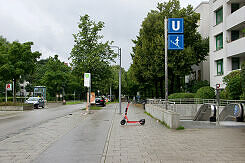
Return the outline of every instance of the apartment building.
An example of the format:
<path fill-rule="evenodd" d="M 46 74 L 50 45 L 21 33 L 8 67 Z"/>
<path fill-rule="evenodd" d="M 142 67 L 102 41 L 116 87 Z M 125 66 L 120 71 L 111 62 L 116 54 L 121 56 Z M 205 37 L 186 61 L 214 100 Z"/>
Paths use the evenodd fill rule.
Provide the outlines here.
<path fill-rule="evenodd" d="M 198 23 L 199 26 L 197 30 L 201 35 L 203 39 L 209 37 L 209 26 L 210 22 L 209 13 L 209 2 L 207 1 L 202 1 L 194 10 L 195 12 L 200 14 L 200 19 Z M 193 70 L 195 70 L 194 73 L 196 81 L 197 80 L 205 80 L 210 81 L 210 71 L 209 54 L 206 58 L 206 61 L 201 62 L 198 66 L 194 65 L 192 67 Z"/>
<path fill-rule="evenodd" d="M 233 71 L 241 68 L 241 64 L 245 61 L 245 0 L 210 0 L 209 3 L 210 29 L 209 35 L 210 43 L 210 86 L 215 88 L 216 84 L 221 84 L 221 88 L 225 88 L 225 84 L 223 82 L 223 77 Z"/>

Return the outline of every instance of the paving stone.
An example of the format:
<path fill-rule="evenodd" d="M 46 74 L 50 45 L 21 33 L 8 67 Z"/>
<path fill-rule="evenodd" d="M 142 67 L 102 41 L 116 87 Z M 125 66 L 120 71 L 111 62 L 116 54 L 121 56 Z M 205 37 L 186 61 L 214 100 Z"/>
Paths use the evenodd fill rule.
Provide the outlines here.
<path fill-rule="evenodd" d="M 245 143 L 244 139 L 245 135 L 245 128 L 222 128 L 196 129 L 187 129 L 179 131 L 171 129 L 168 129 L 158 122 L 145 114 L 143 109 L 130 105 L 128 114 L 129 120 L 137 120 L 145 118 L 146 122 L 144 126 L 130 124 L 123 126 L 120 125 L 121 115 L 116 115 L 111 131 L 110 139 L 108 145 L 108 149 L 113 149 L 117 148 L 117 150 L 108 150 L 104 160 L 107 162 L 107 156 L 113 156 L 113 153 L 121 152 L 122 156 L 126 156 L 129 158 L 123 161 L 127 162 L 136 161 L 140 158 L 142 162 L 209 162 L 234 162 L 232 161 L 240 162 L 245 161 Z M 137 157 L 139 152 L 141 156 Z M 135 154 L 131 154 L 136 150 Z M 125 102 L 123 107 L 126 107 Z M 114 158 L 110 158 L 110 160 Z"/>

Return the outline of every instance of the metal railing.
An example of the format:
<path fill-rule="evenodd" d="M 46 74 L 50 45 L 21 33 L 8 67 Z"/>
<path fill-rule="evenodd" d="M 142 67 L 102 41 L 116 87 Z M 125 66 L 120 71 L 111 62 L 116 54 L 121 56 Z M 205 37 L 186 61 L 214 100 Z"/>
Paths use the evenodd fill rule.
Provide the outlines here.
<path fill-rule="evenodd" d="M 207 99 L 191 98 L 184 98 L 182 99 L 170 99 L 168 100 L 170 104 L 200 104 L 216 104 L 217 102 L 217 100 L 215 99 Z M 227 105 L 228 104 L 241 103 L 245 103 L 245 100 L 227 100 L 221 99 L 220 101 L 220 105 L 223 106 Z M 147 99 L 147 104 L 165 104 L 165 99 Z"/>

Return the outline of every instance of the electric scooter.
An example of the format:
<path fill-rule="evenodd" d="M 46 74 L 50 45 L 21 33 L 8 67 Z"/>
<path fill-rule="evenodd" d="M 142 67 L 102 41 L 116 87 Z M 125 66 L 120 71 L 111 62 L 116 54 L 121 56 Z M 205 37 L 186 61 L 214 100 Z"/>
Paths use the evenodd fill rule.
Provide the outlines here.
<path fill-rule="evenodd" d="M 145 123 L 145 119 L 142 119 L 138 121 L 129 121 L 127 116 L 128 108 L 130 104 L 130 102 L 128 102 L 128 104 L 125 110 L 125 114 L 123 120 L 121 120 L 120 124 L 123 125 L 125 125 L 127 123 L 139 123 L 140 125 L 144 125 Z"/>

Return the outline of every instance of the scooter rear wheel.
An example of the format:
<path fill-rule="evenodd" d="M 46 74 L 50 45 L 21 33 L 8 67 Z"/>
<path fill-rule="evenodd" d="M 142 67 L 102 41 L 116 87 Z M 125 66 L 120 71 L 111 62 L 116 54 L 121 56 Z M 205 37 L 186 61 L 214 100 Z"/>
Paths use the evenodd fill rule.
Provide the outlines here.
<path fill-rule="evenodd" d="M 123 120 L 121 120 L 120 124 L 123 125 L 127 122 L 126 121 L 124 118 Z"/>
<path fill-rule="evenodd" d="M 145 123 L 145 119 L 142 119 L 138 122 L 142 125 L 146 124 Z"/>

